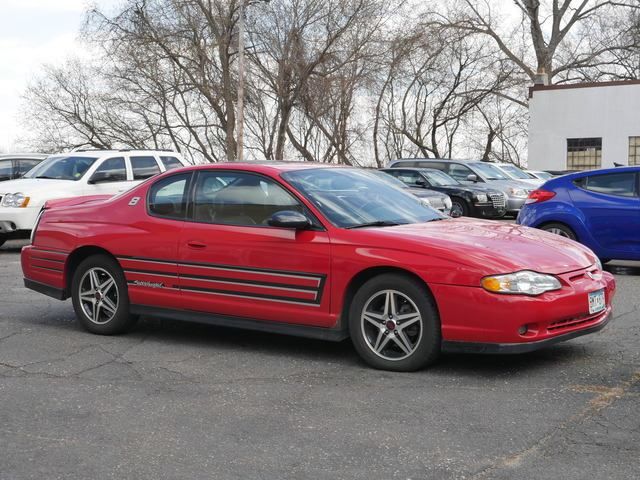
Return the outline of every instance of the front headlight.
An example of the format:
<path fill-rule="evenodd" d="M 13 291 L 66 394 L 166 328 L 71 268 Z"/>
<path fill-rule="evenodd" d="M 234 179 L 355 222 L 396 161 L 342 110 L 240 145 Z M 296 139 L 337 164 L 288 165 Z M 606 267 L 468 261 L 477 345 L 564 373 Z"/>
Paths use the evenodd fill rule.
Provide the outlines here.
<path fill-rule="evenodd" d="M 475 194 L 474 197 L 475 201 L 479 203 L 486 203 L 488 200 L 488 198 L 486 194 Z"/>
<path fill-rule="evenodd" d="M 444 200 L 444 204 L 446 209 L 451 209 L 452 205 L 452 200 L 447 196 Z"/>
<path fill-rule="evenodd" d="M 560 281 L 554 276 L 525 270 L 525 271 L 516 272 L 511 274 L 488 276 L 483 278 L 481 282 L 482 287 L 486 290 L 495 293 L 534 295 L 539 295 L 546 292 L 561 289 Z"/>
<path fill-rule="evenodd" d="M 3 197 L 2 202 L 2 206 L 9 207 L 23 208 L 27 206 L 30 199 L 22 193 L 18 192 L 13 194 L 7 194 Z"/>
<path fill-rule="evenodd" d="M 520 198 L 527 198 L 529 193 L 529 191 L 524 189 L 513 188 L 509 188 L 509 192 L 510 196 Z"/>
<path fill-rule="evenodd" d="M 431 205 L 430 201 L 426 198 L 425 199 L 424 197 L 420 199 L 423 205 L 430 207 Z"/>

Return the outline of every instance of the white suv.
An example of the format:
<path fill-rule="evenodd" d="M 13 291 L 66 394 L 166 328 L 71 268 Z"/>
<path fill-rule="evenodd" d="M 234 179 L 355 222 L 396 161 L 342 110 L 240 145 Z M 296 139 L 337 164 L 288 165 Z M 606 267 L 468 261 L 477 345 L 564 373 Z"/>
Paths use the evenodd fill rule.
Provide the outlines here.
<path fill-rule="evenodd" d="M 52 199 L 96 195 L 113 195 L 126 190 L 159 173 L 191 164 L 179 154 L 171 151 L 141 150 L 82 150 L 50 156 L 19 179 L 0 183 L 0 246 L 9 238 L 27 238 L 35 223 L 39 212 L 46 201 Z"/>

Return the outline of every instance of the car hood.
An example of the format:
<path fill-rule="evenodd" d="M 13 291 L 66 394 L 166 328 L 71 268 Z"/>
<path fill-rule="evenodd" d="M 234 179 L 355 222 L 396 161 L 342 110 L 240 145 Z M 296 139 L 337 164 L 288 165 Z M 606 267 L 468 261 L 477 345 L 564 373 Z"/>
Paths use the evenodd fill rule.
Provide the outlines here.
<path fill-rule="evenodd" d="M 22 193 L 30 193 L 35 191 L 46 190 L 52 188 L 63 190 L 67 189 L 68 187 L 77 185 L 77 182 L 72 180 L 45 179 L 27 178 L 23 178 L 0 183 L 0 194 L 13 193 L 21 192 Z"/>
<path fill-rule="evenodd" d="M 508 223 L 462 218 L 371 229 L 370 232 L 381 239 L 386 245 L 395 245 L 404 250 L 410 250 L 420 253 L 427 247 L 430 254 L 451 260 L 457 259 L 458 263 L 484 271 L 488 274 L 508 273 L 526 269 L 544 273 L 559 274 L 589 267 L 596 262 L 596 257 L 589 249 L 571 240 L 539 230 Z"/>
<path fill-rule="evenodd" d="M 472 193 L 487 194 L 495 194 L 502 193 L 502 191 L 496 188 L 492 188 L 491 186 L 485 186 L 481 184 L 461 184 L 457 185 L 448 185 L 443 188 L 449 188 L 462 190 L 467 191 Z"/>
<path fill-rule="evenodd" d="M 407 191 L 416 196 L 422 198 L 436 198 L 445 199 L 449 196 L 444 193 L 428 189 L 420 188 L 408 188 Z"/>

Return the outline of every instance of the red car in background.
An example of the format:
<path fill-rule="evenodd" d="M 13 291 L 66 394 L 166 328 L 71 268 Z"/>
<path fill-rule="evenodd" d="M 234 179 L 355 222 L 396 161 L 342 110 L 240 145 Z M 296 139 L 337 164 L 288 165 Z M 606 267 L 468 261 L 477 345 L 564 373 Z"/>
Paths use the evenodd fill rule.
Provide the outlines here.
<path fill-rule="evenodd" d="M 71 297 L 77 318 L 86 329 L 96 334 L 114 334 L 124 331 L 142 314 L 339 341 L 350 336 L 358 353 L 372 367 L 410 372 L 433 362 L 442 351 L 498 353 L 525 352 L 602 329 L 609 319 L 615 287 L 614 280 L 588 248 L 553 234 L 514 225 L 488 221 L 445 217 L 413 196 L 364 170 L 315 164 L 268 163 L 246 164 L 231 163 L 191 167 L 167 172 L 117 196 L 51 201 L 41 214 L 31 244 L 21 252 L 26 287 L 62 300 Z"/>

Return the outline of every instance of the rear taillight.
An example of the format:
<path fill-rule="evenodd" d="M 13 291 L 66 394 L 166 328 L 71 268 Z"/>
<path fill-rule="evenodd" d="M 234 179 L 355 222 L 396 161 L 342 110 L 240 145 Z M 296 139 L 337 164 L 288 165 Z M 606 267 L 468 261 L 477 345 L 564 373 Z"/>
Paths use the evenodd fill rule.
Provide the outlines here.
<path fill-rule="evenodd" d="M 549 200 L 555 196 L 555 192 L 552 192 L 540 189 L 531 191 L 525 203 L 530 204 L 543 202 Z"/>

